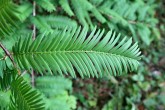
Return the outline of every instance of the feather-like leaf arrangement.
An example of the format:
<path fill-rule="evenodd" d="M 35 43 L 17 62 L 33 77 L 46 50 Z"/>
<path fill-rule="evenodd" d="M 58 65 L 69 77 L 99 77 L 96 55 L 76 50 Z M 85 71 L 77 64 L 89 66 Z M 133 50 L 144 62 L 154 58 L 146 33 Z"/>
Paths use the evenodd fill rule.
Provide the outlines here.
<path fill-rule="evenodd" d="M 47 100 L 46 103 L 47 109 L 45 110 L 75 110 L 76 108 L 76 97 L 72 95 L 71 94 L 72 88 L 72 84 L 71 80 L 64 78 L 66 77 L 62 77 L 58 76 L 58 77 L 53 76 L 55 77 L 49 76 L 45 76 L 43 77 L 37 77 L 35 81 L 36 81 L 36 85 L 35 87 L 41 91 L 44 95 L 45 100 Z"/>
<path fill-rule="evenodd" d="M 51 0 L 35 0 L 37 3 L 39 5 L 44 9 L 48 11 L 49 12 L 55 11 L 56 10 L 55 7 L 51 2 Z"/>
<path fill-rule="evenodd" d="M 69 1 L 67 0 L 59 0 L 59 3 L 67 14 L 70 16 L 73 16 L 74 14 L 69 4 Z"/>
<path fill-rule="evenodd" d="M 56 29 L 58 28 L 59 29 L 65 29 L 65 27 L 72 28 L 77 27 L 77 23 L 73 20 L 67 17 L 63 16 L 36 16 L 34 19 L 33 17 L 31 21 L 36 25 L 36 26 L 40 31 L 41 32 L 47 32 L 47 33 L 51 32 Z"/>
<path fill-rule="evenodd" d="M 6 66 L 4 70 L 3 71 L 3 77 L 0 77 L 0 90 L 7 91 L 9 89 L 12 82 L 16 75 L 16 70 L 14 69 L 11 70 Z"/>
<path fill-rule="evenodd" d="M 3 35 L 9 35 L 9 33 L 13 31 L 12 27 L 16 27 L 17 25 L 16 26 L 16 21 L 20 20 L 19 19 L 17 14 L 19 14 L 19 10 L 18 12 L 17 7 L 13 2 L 12 4 L 12 0 L 0 0 L 0 36 L 1 38 L 5 36 Z"/>
<path fill-rule="evenodd" d="M 44 105 L 41 94 L 39 94 L 36 90 L 32 89 L 32 87 L 25 81 L 24 80 L 21 76 L 17 76 L 13 82 L 11 84 L 12 97 L 11 98 L 12 102 L 11 100 L 10 110 L 45 110 L 44 107 Z"/>
<path fill-rule="evenodd" d="M 154 35 L 154 39 L 160 38 L 160 36 L 159 32 L 156 28 L 158 23 L 158 20 L 155 15 L 156 11 L 156 7 L 160 7 L 157 5 L 155 0 L 149 1 L 139 0 L 141 1 L 127 0 L 58 0 L 56 1 L 66 13 L 67 14 L 77 19 L 82 26 L 86 26 L 91 28 L 89 29 L 94 29 L 94 25 L 98 25 L 100 27 L 106 27 L 110 29 L 114 29 L 119 32 L 125 33 L 130 32 L 129 34 L 133 37 L 135 41 L 139 41 L 137 42 L 143 41 L 145 44 L 150 45 L 153 40 L 153 37 L 150 37 Z M 57 12 L 58 14 L 58 9 Z"/>
<path fill-rule="evenodd" d="M 33 41 L 31 36 L 23 40 L 21 39 L 17 42 L 13 48 L 14 57 L 19 65 L 22 69 L 30 70 L 32 68 L 37 71 L 41 73 L 47 73 L 45 72 L 54 73 L 58 72 L 61 75 L 70 73 L 72 77 L 76 77 L 75 69 L 77 70 L 81 77 L 88 76 L 88 77 L 93 76 L 91 77 L 97 76 L 95 77 L 103 76 L 103 71 L 112 75 L 120 75 L 129 70 L 131 71 L 136 70 L 139 64 L 138 60 L 140 59 L 139 55 L 140 55 L 139 49 L 137 43 L 132 45 L 132 39 L 127 40 L 126 37 L 122 39 L 120 38 L 120 34 L 117 36 L 115 32 L 111 31 L 104 35 L 104 30 L 96 30 L 96 27 L 88 36 L 86 27 L 82 31 L 80 27 L 73 29 L 66 29 L 62 32 L 57 33 L 48 35 L 49 36 L 40 35 Z"/>
<path fill-rule="evenodd" d="M 42 97 L 40 93 L 38 93 L 38 91 L 34 89 L 25 81 L 24 80 L 22 76 L 17 76 L 18 73 L 17 69 L 11 69 L 6 66 L 6 70 L 5 68 L 3 77 L 0 77 L 0 89 L 1 95 L 6 95 L 6 98 L 10 96 L 10 102 L 9 104 L 9 99 L 0 99 L 2 100 L 0 101 L 5 101 L 1 104 L 0 105 L 0 109 L 3 110 L 45 110 L 44 107 L 45 103 L 44 105 L 43 101 L 41 97 Z M 3 91 L 7 92 L 5 93 L 1 92 Z M 4 97 L 2 96 L 0 97 L 0 98 Z M 10 108 L 9 106 L 10 104 Z M 10 90 L 12 91 L 9 91 Z M 4 108 L 5 107 L 7 108 Z"/>

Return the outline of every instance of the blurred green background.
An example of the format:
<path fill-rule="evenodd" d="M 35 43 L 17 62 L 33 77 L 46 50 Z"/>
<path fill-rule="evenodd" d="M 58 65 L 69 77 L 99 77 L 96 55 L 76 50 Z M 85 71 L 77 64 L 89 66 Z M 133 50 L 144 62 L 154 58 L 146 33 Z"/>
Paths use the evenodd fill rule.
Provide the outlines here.
<path fill-rule="evenodd" d="M 32 23 L 36 25 L 38 33 L 46 30 L 50 32 L 57 28 L 74 27 L 79 25 L 87 27 L 92 30 L 96 25 L 98 29 L 105 29 L 106 32 L 111 29 L 126 36 L 133 37 L 133 41 L 138 42 L 140 49 L 141 47 L 142 55 L 141 64 L 136 72 L 132 72 L 118 77 L 108 76 L 103 76 L 103 78 L 85 78 L 83 79 L 79 77 L 74 79 L 69 76 L 64 77 L 40 76 L 35 75 L 35 87 L 43 93 L 43 97 L 46 101 L 48 110 L 120 110 L 165 110 L 165 0 L 12 0 L 19 5 L 19 9 L 22 14 L 20 18 L 24 23 L 20 25 L 20 29 L 16 33 L 12 35 L 13 40 L 9 39 L 2 41 L 6 43 L 8 48 L 11 48 L 11 42 L 14 42 L 18 35 L 23 35 L 31 32 L 32 28 Z M 0 100 L 2 106 L 8 103 L 8 93 L 4 93 L 0 91 L 1 93 Z M 37 13 L 36 17 L 31 16 L 33 7 L 31 2 L 35 1 L 37 5 Z M 31 78 L 26 73 L 25 77 L 29 83 Z M 6 98 L 6 102 L 4 102 L 4 97 Z"/>

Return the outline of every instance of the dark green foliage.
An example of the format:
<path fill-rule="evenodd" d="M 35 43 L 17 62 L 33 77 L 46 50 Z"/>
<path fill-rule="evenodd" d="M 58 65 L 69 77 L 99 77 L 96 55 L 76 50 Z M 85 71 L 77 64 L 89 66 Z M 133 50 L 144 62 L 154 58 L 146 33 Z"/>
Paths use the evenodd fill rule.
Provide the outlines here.
<path fill-rule="evenodd" d="M 12 82 L 11 87 L 12 96 L 11 97 L 11 103 L 10 108 L 16 110 L 14 109 L 19 110 L 45 110 L 44 104 L 42 99 L 41 94 L 37 93 L 39 92 L 33 89 L 32 88 L 29 84 L 28 85 L 21 76 L 17 76 Z"/>
<path fill-rule="evenodd" d="M 12 28 L 13 26 L 16 27 L 16 21 L 20 20 L 18 18 L 19 11 L 17 10 L 17 6 L 11 2 L 13 1 L 11 0 L 0 0 L 0 38 L 2 38 L 6 36 L 6 35 L 10 35 L 8 34 L 14 30 Z"/>
<path fill-rule="evenodd" d="M 6 65 L 4 59 L 3 54 L 0 54 L 0 58 L 1 56 L 0 61 L 0 78 L 2 78 L 4 74 L 4 69 L 6 69 Z"/>
<path fill-rule="evenodd" d="M 0 103 L 1 101 L 0 106 L 0 110 L 8 110 L 9 105 L 10 101 L 10 93 L 11 95 L 10 91 L 5 92 L 7 91 L 1 91 L 0 89 L 0 95 L 1 93 L 0 98 Z"/>
<path fill-rule="evenodd" d="M 10 87 L 10 86 L 12 82 L 14 78 L 15 80 L 15 75 L 17 74 L 17 70 L 15 69 L 11 70 L 6 66 L 4 67 L 7 69 L 2 68 L 5 69 L 3 71 L 3 75 L 4 76 L 0 77 L 0 90 L 6 91 L 5 90 L 7 91 Z"/>
<path fill-rule="evenodd" d="M 5 97 L 7 98 L 5 99 L 0 99 L 2 102 L 3 100 L 2 106 L 0 103 L 0 107 L 9 107 L 9 94 L 10 96 L 10 108 L 6 108 L 6 110 L 38 110 L 45 110 L 44 107 L 44 103 L 42 101 L 41 94 L 37 91 L 33 89 L 32 88 L 22 77 L 23 76 L 17 76 L 17 70 L 15 69 L 9 69 L 7 66 L 5 70 L 4 69 L 4 73 L 3 77 L 0 77 L 0 91 L 2 96 L 0 98 Z M 2 92 L 1 90 L 8 92 L 6 93 Z M 10 91 L 11 89 L 11 93 Z"/>

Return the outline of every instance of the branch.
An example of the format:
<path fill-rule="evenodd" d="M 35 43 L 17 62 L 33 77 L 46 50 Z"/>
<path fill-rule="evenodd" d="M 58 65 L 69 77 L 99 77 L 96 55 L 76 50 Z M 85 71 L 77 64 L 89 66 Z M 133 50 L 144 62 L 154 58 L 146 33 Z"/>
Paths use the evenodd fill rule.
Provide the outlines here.
<path fill-rule="evenodd" d="M 36 3 L 37 2 L 33 1 L 33 15 L 35 18 L 36 14 Z M 36 27 L 33 23 L 33 41 L 36 37 Z"/>
<path fill-rule="evenodd" d="M 34 85 L 35 81 L 35 74 L 33 69 L 32 68 L 31 77 L 32 78 L 31 81 L 33 88 L 35 84 Z M 37 2 L 33 1 L 33 15 L 35 18 L 36 14 L 36 3 Z M 36 37 L 36 27 L 33 23 L 33 41 Z"/>
<path fill-rule="evenodd" d="M 16 63 L 15 63 L 13 58 L 8 50 L 4 47 L 2 43 L 0 41 L 0 47 L 2 48 L 6 55 L 7 56 L 9 57 L 14 66 L 15 67 L 16 67 Z"/>

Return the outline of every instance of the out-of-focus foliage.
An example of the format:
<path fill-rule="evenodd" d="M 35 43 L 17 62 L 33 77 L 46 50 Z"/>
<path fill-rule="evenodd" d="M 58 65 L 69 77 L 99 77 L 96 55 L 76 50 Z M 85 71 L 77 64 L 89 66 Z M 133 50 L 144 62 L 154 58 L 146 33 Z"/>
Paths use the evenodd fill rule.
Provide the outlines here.
<path fill-rule="evenodd" d="M 9 35 L 13 30 L 14 32 L 13 28 L 10 27 L 14 27 L 18 26 L 16 24 L 19 19 L 17 15 L 19 14 L 19 10 L 17 9 L 17 5 L 16 5 L 12 2 L 10 1 L 12 0 L 1 0 L 0 3 L 0 38 L 1 40 L 4 36 Z"/>
<path fill-rule="evenodd" d="M 68 95 L 72 92 L 72 84 L 71 80 L 67 79 L 63 77 L 58 77 L 46 76 L 44 77 L 38 77 L 36 80 L 36 88 L 40 90 L 44 95 L 44 99 L 46 100 L 46 104 L 47 110 L 71 110 L 76 109 L 76 97 L 72 95 Z"/>
<path fill-rule="evenodd" d="M 63 29 L 67 27 L 69 28 L 73 28 L 77 27 L 77 23 L 69 18 L 68 17 L 60 16 L 36 16 L 34 19 L 33 17 L 31 21 L 37 26 L 37 27 L 41 32 L 52 33 L 53 33 L 53 30 L 59 28 L 59 29 Z"/>
<path fill-rule="evenodd" d="M 21 13 L 20 19 L 25 20 L 26 17 L 29 17 L 33 19 L 26 19 L 31 21 L 28 21 L 36 24 L 41 31 L 46 30 L 52 31 L 51 27 L 52 28 L 63 28 L 66 26 L 73 27 L 76 25 L 75 21 L 83 26 L 92 28 L 93 29 L 95 25 L 102 28 L 106 28 L 107 30 L 112 29 L 116 30 L 119 32 L 121 32 L 126 35 L 133 36 L 134 40 L 139 42 L 142 43 L 144 49 L 145 48 L 147 44 L 148 46 L 152 43 L 150 42 L 161 39 L 160 33 L 158 28 L 158 24 L 159 20 L 156 16 L 156 8 L 158 8 L 160 4 L 155 1 L 157 0 L 146 0 L 148 1 L 142 0 L 35 0 L 37 5 L 41 7 L 36 11 L 39 16 L 34 17 L 28 15 L 32 13 L 32 4 L 29 3 L 25 1 L 26 2 L 20 1 L 21 5 L 19 9 L 22 14 Z M 55 14 L 51 14 L 51 12 L 53 13 Z M 48 11 L 49 13 L 46 12 Z"/>
<path fill-rule="evenodd" d="M 152 41 L 160 38 L 159 30 L 157 28 L 158 20 L 155 16 L 156 13 L 155 10 L 158 5 L 155 0 L 150 0 L 146 1 L 140 0 L 59 0 L 59 3 L 63 9 L 69 16 L 73 16 L 77 20 L 84 26 L 90 27 L 92 29 L 96 24 L 101 27 L 109 27 L 107 28 L 118 30 L 120 33 L 121 31 L 127 35 L 131 35 L 137 41 L 141 41 L 145 43 L 143 44 L 149 45 Z"/>
<path fill-rule="evenodd" d="M 82 25 L 82 27 L 86 27 L 92 30 L 96 25 L 98 29 L 104 27 L 106 34 L 110 28 L 127 36 L 133 36 L 134 41 L 138 41 L 140 46 L 142 49 L 142 61 L 137 73 L 137 74 L 132 73 L 121 77 L 115 77 L 104 74 L 102 79 L 78 79 L 80 78 L 73 79 L 73 89 L 71 81 L 61 77 L 43 76 L 41 78 L 40 74 L 35 74 L 35 86 L 39 91 L 43 93 L 43 98 L 46 102 L 46 106 L 48 110 L 69 110 L 73 109 L 82 110 L 165 110 L 165 104 L 165 56 L 164 54 L 165 50 L 165 5 L 164 0 L 30 0 L 12 0 L 18 5 L 14 5 L 8 0 L 2 0 L 5 4 L 6 7 L 11 6 L 9 10 L 0 10 L 0 15 L 4 15 L 0 19 L 0 31 L 2 40 L 0 41 L 12 52 L 12 47 L 16 41 L 19 42 L 32 36 L 32 29 L 33 23 L 37 28 L 37 32 L 43 34 L 46 36 L 50 35 L 56 31 L 61 34 L 61 30 L 74 28 L 78 25 Z M 8 67 L 12 69 L 11 63 L 9 58 L 5 56 L 4 50 L 0 50 L 0 75 L 1 79 L 6 77 L 11 74 L 4 74 L 3 68 Z M 11 90 L 6 91 L 8 92 L 0 91 L 0 102 L 0 106 L 7 109 L 6 106 L 10 104 L 10 100 Z M 36 1 L 36 17 L 32 16 L 33 8 L 33 1 Z M 31 57 L 22 55 L 21 60 L 26 62 L 28 58 L 33 58 L 34 56 Z M 8 82 L 3 83 L 3 88 L 10 89 L 8 85 L 11 80 Z M 80 71 L 84 64 L 79 63 Z M 62 69 L 66 70 L 63 65 L 59 63 Z M 38 65 L 43 66 L 41 63 L 37 63 Z M 105 69 L 108 65 L 103 65 Z M 101 62 L 106 60 L 99 59 Z M 35 67 L 34 62 L 31 66 Z M 5 15 L 8 19 L 4 19 Z M 74 96 L 70 95 L 74 92 Z M 14 24 L 19 24 L 18 27 Z M 20 25 L 19 19 L 22 23 Z M 31 69 L 28 70 L 26 75 Z M 13 23 L 12 21 L 18 21 Z M 104 46 L 102 50 L 105 50 Z M 19 51 L 22 51 L 21 47 Z M 78 58 L 82 60 L 80 56 Z M 27 66 L 26 63 L 23 64 Z"/>

